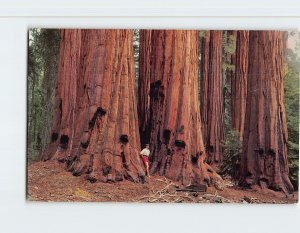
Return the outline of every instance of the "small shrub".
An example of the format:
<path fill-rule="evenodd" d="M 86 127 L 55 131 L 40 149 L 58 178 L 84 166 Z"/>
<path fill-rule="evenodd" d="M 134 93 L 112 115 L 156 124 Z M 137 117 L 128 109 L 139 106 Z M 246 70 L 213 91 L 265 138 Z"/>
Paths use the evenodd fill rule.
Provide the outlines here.
<path fill-rule="evenodd" d="M 288 155 L 289 173 L 289 177 L 293 185 L 295 190 L 298 190 L 299 171 L 299 145 L 288 141 L 288 145 L 287 143 L 288 149 Z"/>
<path fill-rule="evenodd" d="M 222 145 L 223 147 L 223 159 L 222 163 L 220 167 L 220 171 L 219 171 L 222 176 L 229 176 L 236 182 L 238 181 L 240 173 L 240 166 L 241 154 L 242 144 L 241 144 L 239 132 L 235 131 L 229 131 L 227 135 L 225 140 Z"/>

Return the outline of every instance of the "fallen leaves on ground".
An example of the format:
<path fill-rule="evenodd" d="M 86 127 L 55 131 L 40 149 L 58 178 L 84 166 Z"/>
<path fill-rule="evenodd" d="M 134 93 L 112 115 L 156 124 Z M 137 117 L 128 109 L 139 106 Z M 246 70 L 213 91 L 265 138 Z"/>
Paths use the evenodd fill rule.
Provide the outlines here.
<path fill-rule="evenodd" d="M 51 161 L 46 162 L 37 162 L 28 166 L 28 187 L 27 200 L 32 201 L 72 202 L 123 202 L 174 203 L 276 203 L 280 204 L 291 203 L 296 203 L 298 199 L 298 193 L 289 196 L 273 191 L 245 190 L 235 186 L 228 181 L 226 187 L 221 191 L 209 186 L 207 192 L 181 192 L 177 189 L 179 185 L 164 177 L 156 176 L 152 176 L 146 183 L 142 184 L 126 181 L 114 183 L 101 183 L 103 182 L 90 183 L 84 176 L 76 177 L 66 170 L 63 164 Z"/>

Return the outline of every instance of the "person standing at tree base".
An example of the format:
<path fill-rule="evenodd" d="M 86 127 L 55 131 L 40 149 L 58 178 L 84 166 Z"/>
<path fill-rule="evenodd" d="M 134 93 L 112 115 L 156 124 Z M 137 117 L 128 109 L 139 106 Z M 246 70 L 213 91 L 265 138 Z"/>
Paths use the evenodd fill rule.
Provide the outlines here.
<path fill-rule="evenodd" d="M 142 158 L 146 168 L 146 174 L 149 178 L 150 177 L 149 168 L 149 154 L 150 156 L 149 144 L 145 144 L 145 148 L 140 152 L 140 154 Z"/>

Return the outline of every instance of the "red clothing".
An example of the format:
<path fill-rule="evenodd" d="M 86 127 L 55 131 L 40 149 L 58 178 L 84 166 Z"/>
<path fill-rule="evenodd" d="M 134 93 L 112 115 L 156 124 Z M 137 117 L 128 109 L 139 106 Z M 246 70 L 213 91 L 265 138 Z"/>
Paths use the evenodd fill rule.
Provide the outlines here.
<path fill-rule="evenodd" d="M 149 161 L 148 156 L 143 156 L 143 159 L 144 163 L 149 163 Z"/>

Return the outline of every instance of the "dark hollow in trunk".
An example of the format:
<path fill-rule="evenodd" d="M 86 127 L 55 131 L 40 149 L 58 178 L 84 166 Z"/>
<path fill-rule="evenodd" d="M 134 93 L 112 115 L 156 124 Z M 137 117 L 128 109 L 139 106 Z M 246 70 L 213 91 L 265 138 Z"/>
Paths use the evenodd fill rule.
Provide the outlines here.
<path fill-rule="evenodd" d="M 289 193 L 293 192 L 293 188 L 288 176 L 287 143 L 287 130 L 285 109 L 284 102 L 284 45 L 283 32 L 279 31 L 250 31 L 249 40 L 249 61 L 248 84 L 248 91 L 246 107 L 246 114 L 242 156 L 241 163 L 241 184 L 248 186 L 253 186 L 257 185 L 263 188 L 268 188 Z"/>
<path fill-rule="evenodd" d="M 207 171 L 209 166 L 205 161 L 205 154 L 202 136 L 200 114 L 198 100 L 198 32 L 193 30 L 141 30 L 140 44 L 141 46 L 140 61 L 139 100 L 140 106 L 139 115 L 141 136 L 146 138 L 140 140 L 150 143 L 151 158 L 151 173 L 157 173 L 165 176 L 175 181 L 178 181 L 185 185 L 194 184 L 210 184 L 212 179 L 219 176 L 216 173 Z"/>
<path fill-rule="evenodd" d="M 60 56 L 51 131 L 52 135 L 51 140 L 43 155 L 44 160 L 50 159 L 65 162 L 69 171 L 77 176 L 83 174 L 92 182 L 99 180 L 104 182 L 128 179 L 136 182 L 143 181 L 145 174 L 143 165 L 139 155 L 140 147 L 136 101 L 134 91 L 133 31 L 129 30 L 62 30 L 62 38 L 60 48 Z"/>

